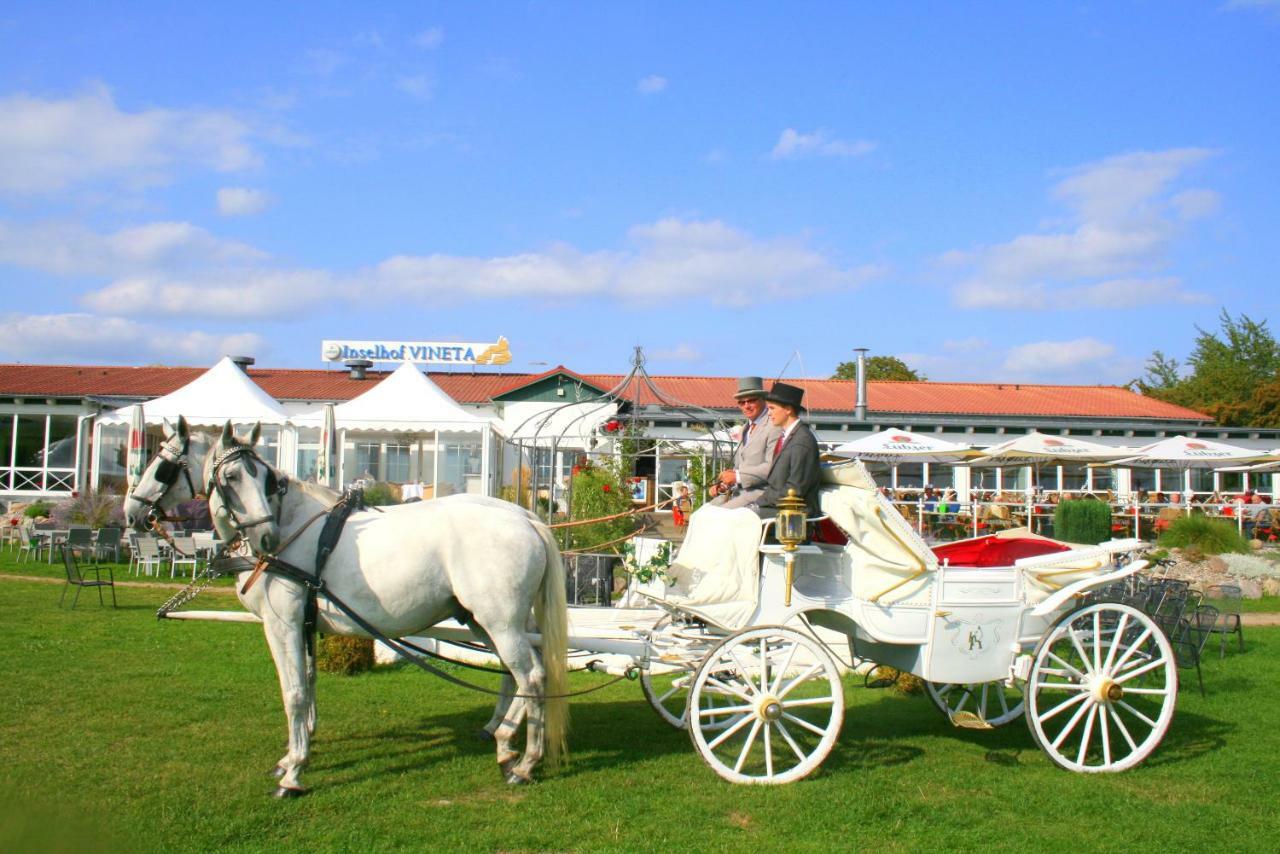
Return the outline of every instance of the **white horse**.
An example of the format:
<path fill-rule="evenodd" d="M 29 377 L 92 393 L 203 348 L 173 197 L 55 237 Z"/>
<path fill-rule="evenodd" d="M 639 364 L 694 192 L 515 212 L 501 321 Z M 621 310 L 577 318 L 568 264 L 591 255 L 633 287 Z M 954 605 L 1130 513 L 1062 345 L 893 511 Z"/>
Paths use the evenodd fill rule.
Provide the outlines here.
<path fill-rule="evenodd" d="M 545 752 L 554 765 L 564 753 L 567 728 L 567 614 L 562 563 L 551 531 L 532 514 L 504 501 L 464 496 L 351 515 L 322 573 L 327 592 L 385 635 L 393 638 L 419 633 L 448 617 L 458 617 L 491 646 L 508 671 L 493 730 L 500 767 L 509 783 L 528 783 Z M 317 485 L 295 482 L 273 503 L 267 483 L 281 477 L 252 453 L 258 427 L 246 443 L 235 439 L 228 423 L 205 460 L 204 475 L 215 525 L 225 538 L 243 531 L 255 551 L 269 554 L 282 539 L 287 544 L 276 557 L 308 572 L 313 569 L 322 525 L 316 519 L 339 500 L 338 494 Z M 261 617 L 278 671 L 289 729 L 289 749 L 278 765 L 282 772 L 278 793 L 287 796 L 304 791 L 297 777 L 309 758 L 310 736 L 306 718 L 311 705 L 303 624 L 308 594 L 305 586 L 269 571 L 240 598 L 246 608 Z M 367 636 L 365 631 L 323 595 L 318 600 L 318 628 L 326 633 Z M 512 741 L 524 720 L 528 720 L 524 755 L 512 749 Z M 529 641 L 530 614 L 543 638 L 541 655 Z"/>
<path fill-rule="evenodd" d="M 191 431 L 184 417 L 179 416 L 175 430 L 168 434 L 156 455 L 145 468 L 138 482 L 125 497 L 123 508 L 126 523 L 137 531 L 146 530 L 154 522 L 163 522 L 178 505 L 194 498 L 203 489 L 199 481 L 205 457 L 217 439 L 217 435 L 198 431 Z"/>
<path fill-rule="evenodd" d="M 325 589 L 389 638 L 419 633 L 447 617 L 458 617 L 492 648 L 508 670 L 494 714 L 485 730 L 496 739 L 498 763 L 508 783 L 528 782 L 544 753 L 553 765 L 566 753 L 567 711 L 567 614 L 560 554 L 549 529 L 532 514 L 507 502 L 468 495 L 351 514 L 322 574 Z M 309 482 L 289 481 L 284 495 L 274 495 L 267 482 L 283 478 L 253 453 L 258 428 L 243 442 L 234 437 L 229 422 L 207 452 L 200 482 L 207 487 L 215 525 L 225 540 L 242 533 L 257 553 L 267 553 L 284 541 L 278 558 L 308 573 L 313 571 L 323 522 L 319 515 L 338 501 L 339 494 Z M 314 681 L 303 624 L 309 592 L 301 583 L 267 571 L 240 598 L 247 609 L 261 617 L 280 681 L 289 731 L 289 748 L 276 767 L 281 798 L 304 792 L 298 776 L 308 760 L 314 719 Z M 318 629 L 331 634 L 368 635 L 322 595 L 318 600 Z M 528 729 L 523 756 L 511 746 L 524 720 Z M 541 653 L 529 642 L 530 614 L 543 639 Z M 154 460 L 137 489 L 152 488 Z M 143 495 L 163 508 L 169 505 L 168 496 Z M 165 442 L 171 453 L 182 441 L 176 433 Z M 251 574 L 241 573 L 237 589 L 242 591 Z"/>

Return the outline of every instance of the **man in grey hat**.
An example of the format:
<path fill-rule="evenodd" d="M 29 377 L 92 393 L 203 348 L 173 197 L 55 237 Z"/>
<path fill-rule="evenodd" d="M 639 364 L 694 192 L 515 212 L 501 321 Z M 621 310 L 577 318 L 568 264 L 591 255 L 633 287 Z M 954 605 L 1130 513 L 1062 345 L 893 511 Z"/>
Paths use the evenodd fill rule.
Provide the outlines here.
<path fill-rule="evenodd" d="M 808 515 L 812 517 L 821 515 L 818 496 L 821 477 L 819 446 L 813 432 L 799 417 L 805 410 L 803 403 L 803 389 L 781 382 L 775 382 L 766 397 L 768 413 L 772 423 L 780 432 L 773 449 L 772 462 L 763 491 L 751 507 L 761 516 L 768 517 L 775 515 L 779 500 L 787 495 L 789 489 L 795 489 L 797 495 L 806 501 Z"/>
<path fill-rule="evenodd" d="M 740 440 L 734 454 L 733 467 L 720 473 L 719 480 L 711 486 L 711 492 L 716 496 L 710 503 L 727 508 L 745 507 L 760 498 L 773 458 L 773 450 L 781 431 L 770 422 L 765 403 L 765 392 L 762 377 L 741 377 L 734 398 L 745 420 Z"/>

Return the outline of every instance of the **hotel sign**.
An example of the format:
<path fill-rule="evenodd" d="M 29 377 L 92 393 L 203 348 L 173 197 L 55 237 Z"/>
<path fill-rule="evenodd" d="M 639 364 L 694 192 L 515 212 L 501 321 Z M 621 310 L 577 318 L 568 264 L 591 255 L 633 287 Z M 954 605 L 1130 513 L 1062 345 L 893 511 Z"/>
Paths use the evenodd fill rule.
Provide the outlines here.
<path fill-rule="evenodd" d="M 335 362 L 358 359 L 374 362 L 407 362 L 428 364 L 505 365 L 511 362 L 508 340 L 500 336 L 498 341 L 491 343 L 343 340 L 323 340 L 322 345 L 322 359 Z"/>

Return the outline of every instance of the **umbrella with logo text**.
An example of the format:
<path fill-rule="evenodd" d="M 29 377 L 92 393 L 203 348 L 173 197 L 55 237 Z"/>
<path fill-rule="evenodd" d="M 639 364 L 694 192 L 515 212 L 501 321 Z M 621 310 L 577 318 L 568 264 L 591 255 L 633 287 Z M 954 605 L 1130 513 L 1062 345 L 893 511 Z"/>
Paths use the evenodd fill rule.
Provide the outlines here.
<path fill-rule="evenodd" d="M 933 463 L 950 462 L 967 458 L 980 453 L 970 446 L 900 429 L 888 429 L 837 446 L 832 452 L 841 456 L 857 458 L 866 461 L 890 463 L 907 462 L 928 462 Z"/>
<path fill-rule="evenodd" d="M 1105 465 L 1112 466 L 1169 469 L 1182 470 L 1184 482 L 1183 490 L 1187 493 L 1192 493 L 1191 469 L 1221 469 L 1274 460 L 1276 456 L 1269 452 L 1184 436 L 1167 438 L 1141 448 L 1131 455 L 1108 461 Z"/>
<path fill-rule="evenodd" d="M 338 441 L 336 425 L 335 406 L 331 403 L 324 405 L 322 421 L 319 452 L 317 460 L 317 482 L 330 488 L 337 489 L 337 463 Z"/>
<path fill-rule="evenodd" d="M 141 478 L 145 464 L 146 428 L 144 410 L 142 404 L 135 404 L 131 413 L 127 448 L 126 469 L 126 476 L 127 488 L 131 490 L 136 487 Z"/>

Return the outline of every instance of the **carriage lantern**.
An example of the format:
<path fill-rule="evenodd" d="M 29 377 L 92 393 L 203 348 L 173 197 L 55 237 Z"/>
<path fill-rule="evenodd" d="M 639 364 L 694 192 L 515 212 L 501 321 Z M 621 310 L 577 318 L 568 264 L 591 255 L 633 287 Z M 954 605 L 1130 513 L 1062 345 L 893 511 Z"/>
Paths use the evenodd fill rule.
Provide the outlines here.
<path fill-rule="evenodd" d="M 786 566 L 785 605 L 790 606 L 791 590 L 794 574 L 795 552 L 798 546 L 807 539 L 806 502 L 798 496 L 795 489 L 791 488 L 786 496 L 779 500 L 775 521 L 775 536 L 784 549 Z"/>

